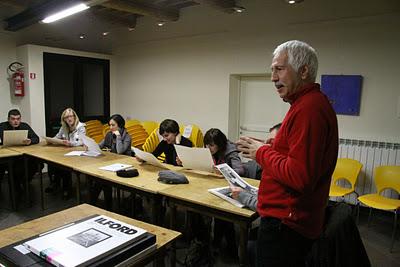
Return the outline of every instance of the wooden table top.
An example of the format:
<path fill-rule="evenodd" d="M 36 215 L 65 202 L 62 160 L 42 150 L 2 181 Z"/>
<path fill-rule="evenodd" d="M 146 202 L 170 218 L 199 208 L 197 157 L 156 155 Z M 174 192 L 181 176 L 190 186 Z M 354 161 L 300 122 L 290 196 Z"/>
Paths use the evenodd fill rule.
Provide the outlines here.
<path fill-rule="evenodd" d="M 23 154 L 21 153 L 16 151 L 3 147 L 0 146 L 0 158 L 3 158 L 16 156 L 20 156 Z"/>
<path fill-rule="evenodd" d="M 12 150 L 35 157 L 39 158 L 46 161 L 51 162 L 71 168 L 76 167 L 89 165 L 97 163 L 106 162 L 114 160 L 123 157 L 128 157 L 109 152 L 103 152 L 105 154 L 97 157 L 79 156 L 65 156 L 65 154 L 74 151 L 81 151 L 85 149 L 81 146 L 77 147 L 72 147 L 49 145 L 45 145 L 44 143 L 40 143 L 35 145 L 14 147 L 10 147 Z"/>
<path fill-rule="evenodd" d="M 83 204 L 46 216 L 12 227 L 0 231 L 0 247 L 2 247 L 39 234 L 72 222 L 94 214 L 106 215 L 113 218 L 144 229 L 151 233 L 156 235 L 157 248 L 160 248 L 168 244 L 180 236 L 181 233 L 171 230 L 143 222 L 110 212 L 104 210 L 87 204 Z"/>
<path fill-rule="evenodd" d="M 142 164 L 138 162 L 135 158 L 131 157 L 125 157 L 105 162 L 98 163 L 90 165 L 74 167 L 74 170 L 89 175 L 113 182 L 122 185 L 148 192 L 155 194 L 164 189 L 171 187 L 172 185 L 161 183 L 157 181 L 158 177 L 158 172 L 164 169 L 162 169 L 148 164 Z M 99 169 L 99 167 L 102 167 L 116 163 L 127 164 L 133 165 L 134 168 L 138 169 L 139 173 L 139 176 L 130 178 L 126 178 L 118 177 L 115 172 L 107 171 Z M 176 167 L 169 165 L 168 166 L 173 169 L 180 169 L 180 167 Z"/>
<path fill-rule="evenodd" d="M 158 192 L 161 194 L 173 198 L 201 205 L 207 207 L 219 210 L 246 217 L 253 217 L 256 213 L 246 208 L 240 208 L 208 192 L 208 189 L 228 186 L 228 183 L 225 179 L 217 178 L 213 176 L 202 175 L 188 172 L 183 172 L 189 180 L 189 184 L 185 184 L 173 185 Z M 250 184 L 257 187 L 260 185 L 258 180 L 244 178 Z"/>

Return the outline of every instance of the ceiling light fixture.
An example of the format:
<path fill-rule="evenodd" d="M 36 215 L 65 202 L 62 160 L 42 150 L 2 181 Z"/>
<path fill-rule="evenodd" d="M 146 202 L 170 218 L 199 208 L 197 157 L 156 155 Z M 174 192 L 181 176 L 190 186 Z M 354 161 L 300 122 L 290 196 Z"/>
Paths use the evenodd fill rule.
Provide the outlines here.
<path fill-rule="evenodd" d="M 82 3 L 63 10 L 59 12 L 49 16 L 42 20 L 43 23 L 51 23 L 61 19 L 77 13 L 85 10 L 89 8 L 87 5 Z"/>
<path fill-rule="evenodd" d="M 110 32 L 103 32 L 102 35 L 104 36 L 108 36 Z"/>
<path fill-rule="evenodd" d="M 128 27 L 128 31 L 130 31 L 130 32 L 135 30 L 135 27 Z"/>
<path fill-rule="evenodd" d="M 302 2 L 305 0 L 287 0 L 285 1 L 289 4 L 297 4 Z"/>
<path fill-rule="evenodd" d="M 241 13 L 245 11 L 246 9 L 244 7 L 236 6 L 232 8 L 234 9 L 233 10 L 238 13 Z"/>
<path fill-rule="evenodd" d="M 164 21 L 160 21 L 156 24 L 160 27 L 161 27 L 165 25 L 165 22 Z"/>
<path fill-rule="evenodd" d="M 80 39 L 84 39 L 86 37 L 85 34 L 80 34 L 79 37 Z"/>

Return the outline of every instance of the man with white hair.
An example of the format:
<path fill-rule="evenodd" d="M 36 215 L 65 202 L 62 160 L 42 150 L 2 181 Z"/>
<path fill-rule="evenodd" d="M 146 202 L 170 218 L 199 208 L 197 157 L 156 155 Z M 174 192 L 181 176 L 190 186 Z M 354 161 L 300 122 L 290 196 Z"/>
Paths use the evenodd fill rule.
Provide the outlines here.
<path fill-rule="evenodd" d="M 306 256 L 313 242 L 322 232 L 325 210 L 328 199 L 331 177 L 336 164 L 338 149 L 338 132 L 336 115 L 326 96 L 321 92 L 319 84 L 315 83 L 318 66 L 318 60 L 315 50 L 306 43 L 295 40 L 283 43 L 274 50 L 271 68 L 271 79 L 275 86 L 280 97 L 291 106 L 284 119 L 281 127 L 272 145 L 262 143 L 248 137 L 241 137 L 238 143 L 238 149 L 242 151 L 244 155 L 257 161 L 263 169 L 258 196 L 257 210 L 261 217 L 257 243 L 257 266 L 304 266 Z"/>

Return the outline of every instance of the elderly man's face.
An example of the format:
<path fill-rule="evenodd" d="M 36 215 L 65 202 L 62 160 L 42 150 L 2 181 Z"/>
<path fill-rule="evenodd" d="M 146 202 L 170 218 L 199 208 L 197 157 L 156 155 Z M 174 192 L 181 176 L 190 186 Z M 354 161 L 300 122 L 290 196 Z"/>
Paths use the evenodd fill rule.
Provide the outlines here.
<path fill-rule="evenodd" d="M 272 61 L 271 68 L 272 73 L 271 75 L 271 79 L 275 84 L 275 86 L 279 95 L 283 100 L 287 101 L 289 96 L 295 93 L 302 83 L 302 80 L 300 74 L 296 73 L 294 69 L 288 64 L 288 57 L 286 53 L 281 53 L 274 57 Z"/>
<path fill-rule="evenodd" d="M 8 119 L 9 124 L 14 128 L 16 128 L 20 126 L 21 120 L 21 115 L 10 115 Z"/>

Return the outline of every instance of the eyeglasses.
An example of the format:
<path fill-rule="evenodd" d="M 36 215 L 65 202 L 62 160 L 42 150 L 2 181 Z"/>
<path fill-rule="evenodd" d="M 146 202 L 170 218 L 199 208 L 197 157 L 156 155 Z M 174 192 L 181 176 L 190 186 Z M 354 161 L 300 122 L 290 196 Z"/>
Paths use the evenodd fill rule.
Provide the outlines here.
<path fill-rule="evenodd" d="M 68 116 L 64 116 L 64 119 L 72 118 L 76 116 L 74 115 L 66 115 Z"/>

